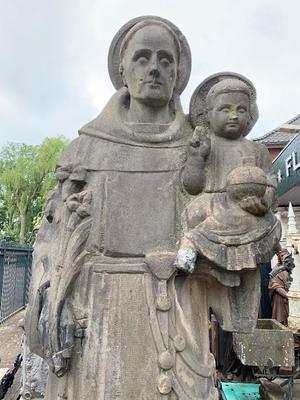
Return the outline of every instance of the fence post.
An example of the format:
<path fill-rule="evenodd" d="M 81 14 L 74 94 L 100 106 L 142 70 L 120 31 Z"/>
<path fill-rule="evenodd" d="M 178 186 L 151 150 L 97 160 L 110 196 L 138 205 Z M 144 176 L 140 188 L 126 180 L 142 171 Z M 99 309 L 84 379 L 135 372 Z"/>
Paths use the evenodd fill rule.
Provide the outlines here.
<path fill-rule="evenodd" d="M 5 250 L 4 246 L 6 245 L 2 242 L 0 242 L 0 319 L 1 321 L 2 313 L 2 306 L 1 308 L 2 302 L 2 292 L 3 284 L 4 268 Z"/>
<path fill-rule="evenodd" d="M 23 291 L 24 289 L 23 296 L 23 305 L 25 306 L 28 300 L 28 294 L 29 284 L 31 273 L 30 275 L 31 270 L 32 258 L 32 249 L 27 248 L 26 251 L 26 258 L 24 276 L 24 286 Z"/>

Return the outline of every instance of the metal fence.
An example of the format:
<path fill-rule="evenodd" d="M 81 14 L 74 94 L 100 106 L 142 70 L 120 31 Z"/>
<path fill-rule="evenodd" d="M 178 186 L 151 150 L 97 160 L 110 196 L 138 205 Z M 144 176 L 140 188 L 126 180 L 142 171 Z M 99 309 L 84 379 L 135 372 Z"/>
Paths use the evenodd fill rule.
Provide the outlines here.
<path fill-rule="evenodd" d="M 0 323 L 17 312 L 25 306 L 27 302 L 30 279 L 31 275 L 32 253 L 33 249 L 29 246 L 23 246 L 11 245 L 1 242 L 0 245 Z"/>

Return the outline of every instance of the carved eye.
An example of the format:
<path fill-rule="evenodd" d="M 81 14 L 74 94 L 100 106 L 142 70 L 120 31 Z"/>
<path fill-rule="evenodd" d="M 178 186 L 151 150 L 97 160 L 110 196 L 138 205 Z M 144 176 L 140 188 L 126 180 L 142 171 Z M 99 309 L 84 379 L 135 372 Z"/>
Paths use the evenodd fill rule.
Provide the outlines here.
<path fill-rule="evenodd" d="M 227 114 L 228 112 L 229 114 L 230 110 L 228 107 L 222 107 L 217 111 L 220 111 Z"/>
<path fill-rule="evenodd" d="M 148 62 L 148 58 L 145 56 L 140 56 L 137 60 L 137 61 L 139 64 L 144 65 Z"/>
<path fill-rule="evenodd" d="M 244 107 L 239 107 L 237 111 L 238 111 L 238 113 L 242 114 L 248 111 L 247 110 L 245 107 Z"/>
<path fill-rule="evenodd" d="M 165 57 L 164 57 L 160 59 L 160 63 L 161 63 L 163 67 L 167 68 L 170 64 L 170 60 L 169 60 Z"/>

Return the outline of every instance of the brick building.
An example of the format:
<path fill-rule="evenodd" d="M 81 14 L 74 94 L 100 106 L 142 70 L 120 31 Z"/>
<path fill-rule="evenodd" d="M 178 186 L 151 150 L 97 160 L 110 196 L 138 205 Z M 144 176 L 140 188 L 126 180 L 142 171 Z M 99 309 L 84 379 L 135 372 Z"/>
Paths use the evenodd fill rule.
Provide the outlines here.
<path fill-rule="evenodd" d="M 296 134 L 300 132 L 300 114 L 273 130 L 258 138 L 254 139 L 254 141 L 265 144 L 269 150 L 272 160 L 274 160 L 284 148 L 296 135 Z"/>
<path fill-rule="evenodd" d="M 278 179 L 278 197 L 277 218 L 281 221 L 283 230 L 282 233 L 282 245 L 285 246 L 287 236 L 288 222 L 288 215 L 289 203 L 291 202 L 295 219 L 297 230 L 300 230 L 300 114 L 277 128 L 254 140 L 266 145 L 269 151 L 273 161 L 273 167 Z"/>

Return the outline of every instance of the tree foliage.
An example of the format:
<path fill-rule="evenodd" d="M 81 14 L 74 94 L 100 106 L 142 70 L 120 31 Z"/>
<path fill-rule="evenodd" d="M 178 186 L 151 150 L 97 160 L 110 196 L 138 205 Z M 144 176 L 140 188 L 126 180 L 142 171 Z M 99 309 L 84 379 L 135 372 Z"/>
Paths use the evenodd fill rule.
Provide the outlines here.
<path fill-rule="evenodd" d="M 54 172 L 57 159 L 67 145 L 67 140 L 61 136 L 54 138 L 47 138 L 39 145 L 30 145 L 15 143 L 11 143 L 5 146 L 0 153 L 0 239 L 8 241 L 17 241 L 23 243 L 32 241 L 34 224 L 37 223 L 42 213 L 47 194 L 55 185 L 55 179 Z"/>

